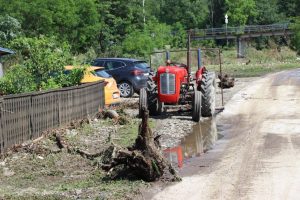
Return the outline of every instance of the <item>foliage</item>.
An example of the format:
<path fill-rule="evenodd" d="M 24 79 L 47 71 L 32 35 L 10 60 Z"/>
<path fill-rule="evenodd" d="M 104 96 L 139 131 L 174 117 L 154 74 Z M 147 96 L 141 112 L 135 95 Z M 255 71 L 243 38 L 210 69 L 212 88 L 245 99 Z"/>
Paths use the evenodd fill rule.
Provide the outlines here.
<path fill-rule="evenodd" d="M 257 14 L 255 2 L 254 0 L 225 0 L 225 3 L 227 7 L 228 11 L 227 13 L 229 17 L 229 25 L 242 25 L 240 26 L 246 25 L 247 21 L 248 23 L 249 18 L 256 16 Z"/>
<path fill-rule="evenodd" d="M 21 32 L 21 25 L 18 20 L 14 18 L 7 15 L 3 16 L 0 16 L 0 44 L 6 44 L 10 41 L 17 37 Z"/>
<path fill-rule="evenodd" d="M 93 0 L 54 0 L 56 1 L 48 0 L 36 0 L 28 1 L 12 0 L 8 2 L 5 0 L 0 0 L 0 13 L 7 14 L 15 18 L 21 22 L 23 30 L 27 36 L 38 36 L 42 34 L 45 35 L 58 37 L 57 38 L 62 41 L 68 41 L 72 46 L 74 50 L 81 51 L 97 43 L 98 31 L 101 25 L 99 19 L 96 2 Z"/>
<path fill-rule="evenodd" d="M 33 76 L 38 88 L 42 87 L 41 86 L 42 82 L 47 82 L 50 73 L 55 73 L 63 71 L 65 65 L 69 63 L 71 60 L 70 48 L 66 43 L 60 44 L 56 42 L 55 38 L 48 38 L 42 36 L 38 38 L 31 38 L 21 37 L 16 39 L 12 41 L 10 47 L 13 49 L 17 50 L 18 54 L 17 56 L 20 56 L 22 60 L 22 64 L 31 75 Z"/>
<path fill-rule="evenodd" d="M 226 11 L 225 1 L 223 0 L 211 0 L 208 2 L 209 10 L 209 14 L 207 20 L 207 28 L 210 27 L 222 27 L 224 24 L 224 17 L 227 10 Z"/>
<path fill-rule="evenodd" d="M 300 10 L 300 1 L 298 0 L 278 0 L 279 12 L 283 14 L 288 17 L 292 17 L 299 16 Z"/>
<path fill-rule="evenodd" d="M 37 87 L 34 81 L 34 77 L 28 72 L 24 66 L 18 65 L 11 67 L 10 69 L 5 75 L 3 78 L 0 78 L 0 94 L 15 94 L 19 93 L 35 91 Z"/>
<path fill-rule="evenodd" d="M 255 1 L 257 12 L 257 14 L 253 22 L 255 24 L 263 24 L 261 25 L 276 23 L 280 22 L 283 19 L 283 15 L 280 13 L 279 12 L 278 0 L 257 0 Z"/>
<path fill-rule="evenodd" d="M 158 19 L 162 22 L 166 23 L 170 25 L 173 25 L 178 22 L 182 24 L 186 29 L 196 28 L 205 26 L 205 22 L 209 12 L 208 7 L 208 0 L 177 0 L 175 4 L 173 0 L 163 0 L 165 1 L 161 1 L 160 10 L 159 9 Z"/>
<path fill-rule="evenodd" d="M 102 53 L 109 51 L 115 52 L 119 52 L 120 48 L 116 50 L 116 46 L 119 47 L 123 41 L 131 31 L 140 30 L 143 28 L 143 16 L 141 10 L 141 6 L 142 1 L 138 0 L 127 1 L 119 0 L 114 1 L 108 0 L 103 0 L 99 5 L 99 11 L 102 25 L 99 35 L 100 49 Z"/>
<path fill-rule="evenodd" d="M 130 1 L 118 0 L 103 0 L 99 1 L 91 0 L 58 0 L 54 1 L 50 0 L 12 0 L 8 3 L 4 0 L 0 0 L 0 14 L 6 17 L 0 17 L 0 41 L 3 46 L 3 40 L 10 40 L 21 34 L 26 37 L 38 37 L 41 35 L 48 37 L 55 37 L 58 42 L 62 43 L 67 42 L 75 55 L 81 55 L 82 60 L 86 60 L 83 55 L 106 56 L 117 56 L 148 57 L 147 53 L 159 48 L 164 48 L 165 44 L 169 45 L 173 48 L 181 48 L 186 47 L 186 30 L 193 28 L 199 29 L 213 27 L 225 27 L 224 16 L 227 12 L 229 16 L 229 26 L 234 26 L 250 24 L 267 24 L 288 21 L 292 17 L 299 16 L 300 10 L 300 0 L 294 0 L 179 0 L 175 1 L 171 0 L 146 0 L 143 8 L 143 0 L 134 0 Z M 155 33 L 154 42 L 150 35 L 157 30 L 157 26 L 162 28 L 162 33 Z M 200 45 L 212 45 L 211 43 L 201 42 Z M 223 41 L 217 41 L 218 45 L 226 43 Z M 135 37 L 138 39 L 135 44 Z"/>
<path fill-rule="evenodd" d="M 137 30 L 132 32 L 128 34 L 126 39 L 124 41 L 122 46 L 124 51 L 127 52 L 132 55 L 140 55 L 146 57 L 150 53 L 156 48 L 165 48 L 165 45 L 170 45 L 172 41 L 171 28 L 170 26 L 163 24 L 162 24 L 155 22 L 151 22 L 147 24 L 146 23 L 144 30 L 141 31 Z"/>
<path fill-rule="evenodd" d="M 10 47 L 18 53 L 12 58 L 17 60 L 20 64 L 13 67 L 8 70 L 5 75 L 0 81 L 0 90 L 2 94 L 12 94 L 32 91 L 59 88 L 79 84 L 83 76 L 84 69 L 77 69 L 73 71 L 68 75 L 64 74 L 64 66 L 71 62 L 70 46 L 65 43 L 59 45 L 55 39 L 42 36 L 38 38 L 32 38 L 20 37 L 14 40 L 10 43 Z"/>
<path fill-rule="evenodd" d="M 62 88 L 63 87 L 67 87 L 77 85 L 81 83 L 79 82 L 83 79 L 85 70 L 87 68 L 83 67 L 79 67 L 74 69 L 70 71 L 70 73 L 66 75 L 64 74 L 59 77 L 61 79 L 57 82 L 61 83 Z"/>
<path fill-rule="evenodd" d="M 293 32 L 294 30 L 294 35 L 292 41 L 292 42 L 294 49 L 296 49 L 298 54 L 300 55 L 300 18 L 298 18 L 292 26 Z"/>

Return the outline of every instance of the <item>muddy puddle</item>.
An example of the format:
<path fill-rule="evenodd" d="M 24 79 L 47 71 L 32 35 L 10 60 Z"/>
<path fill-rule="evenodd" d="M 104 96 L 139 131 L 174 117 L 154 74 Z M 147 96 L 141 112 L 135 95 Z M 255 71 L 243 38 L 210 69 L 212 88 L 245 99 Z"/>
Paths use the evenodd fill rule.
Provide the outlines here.
<path fill-rule="evenodd" d="M 164 149 L 164 156 L 169 159 L 173 166 L 176 167 L 181 168 L 186 165 L 191 158 L 198 157 L 207 151 L 213 148 L 215 142 L 223 136 L 218 134 L 216 122 L 216 118 L 208 118 L 198 123 L 193 126 L 193 132 L 184 137 L 181 141 L 180 145 L 170 148 Z"/>

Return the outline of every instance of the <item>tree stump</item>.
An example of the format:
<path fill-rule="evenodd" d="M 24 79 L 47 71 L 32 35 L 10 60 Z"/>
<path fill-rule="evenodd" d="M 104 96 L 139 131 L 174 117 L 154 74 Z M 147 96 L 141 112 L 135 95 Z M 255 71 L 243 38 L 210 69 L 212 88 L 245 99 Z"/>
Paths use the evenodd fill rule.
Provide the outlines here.
<path fill-rule="evenodd" d="M 139 132 L 134 145 L 125 149 L 120 148 L 116 147 L 110 148 L 111 157 L 108 162 L 104 163 L 102 167 L 103 169 L 107 170 L 109 175 L 113 178 L 117 177 L 121 174 L 126 174 L 130 173 L 139 178 L 145 181 L 153 181 L 157 180 L 167 171 L 173 176 L 171 180 L 182 180 L 177 176 L 176 172 L 166 158 L 164 158 L 159 148 L 159 143 L 155 139 L 153 133 L 148 124 L 149 112 L 144 106 L 142 109 L 142 121 L 139 127 Z M 126 173 L 123 172 L 126 171 Z"/>

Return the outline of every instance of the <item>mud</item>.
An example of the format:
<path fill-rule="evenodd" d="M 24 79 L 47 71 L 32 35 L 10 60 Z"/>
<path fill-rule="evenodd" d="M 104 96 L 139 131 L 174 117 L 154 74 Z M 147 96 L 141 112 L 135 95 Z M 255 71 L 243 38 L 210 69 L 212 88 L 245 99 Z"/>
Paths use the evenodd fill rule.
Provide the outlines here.
<path fill-rule="evenodd" d="M 237 93 L 225 106 L 224 112 L 219 115 L 217 119 L 217 126 L 218 130 L 224 137 L 216 141 L 212 149 L 198 157 L 193 157 L 189 159 L 188 167 L 183 167 L 181 171 L 184 177 L 181 183 L 171 185 L 164 188 L 156 188 L 156 191 L 147 199 L 252 199 L 299 199 L 300 183 L 300 159 L 299 155 L 300 151 L 299 143 L 300 133 L 299 119 L 300 113 L 300 69 L 296 70 L 286 71 L 269 75 L 250 83 L 248 87 Z"/>

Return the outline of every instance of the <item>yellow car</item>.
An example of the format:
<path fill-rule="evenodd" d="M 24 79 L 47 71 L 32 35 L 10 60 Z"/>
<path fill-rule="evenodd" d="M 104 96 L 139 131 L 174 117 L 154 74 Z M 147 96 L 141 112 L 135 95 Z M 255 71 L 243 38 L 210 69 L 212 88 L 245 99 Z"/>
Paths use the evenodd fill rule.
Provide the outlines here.
<path fill-rule="evenodd" d="M 105 68 L 101 67 L 89 66 L 91 67 L 87 67 L 82 80 L 81 79 L 81 83 L 87 83 L 94 82 L 102 80 L 104 80 L 105 84 L 105 89 L 104 87 L 105 93 L 105 104 L 106 106 L 113 105 L 120 103 L 120 92 L 117 86 L 115 79 L 103 70 Z M 68 71 L 69 71 L 75 68 L 74 66 L 65 66 L 65 70 Z"/>

